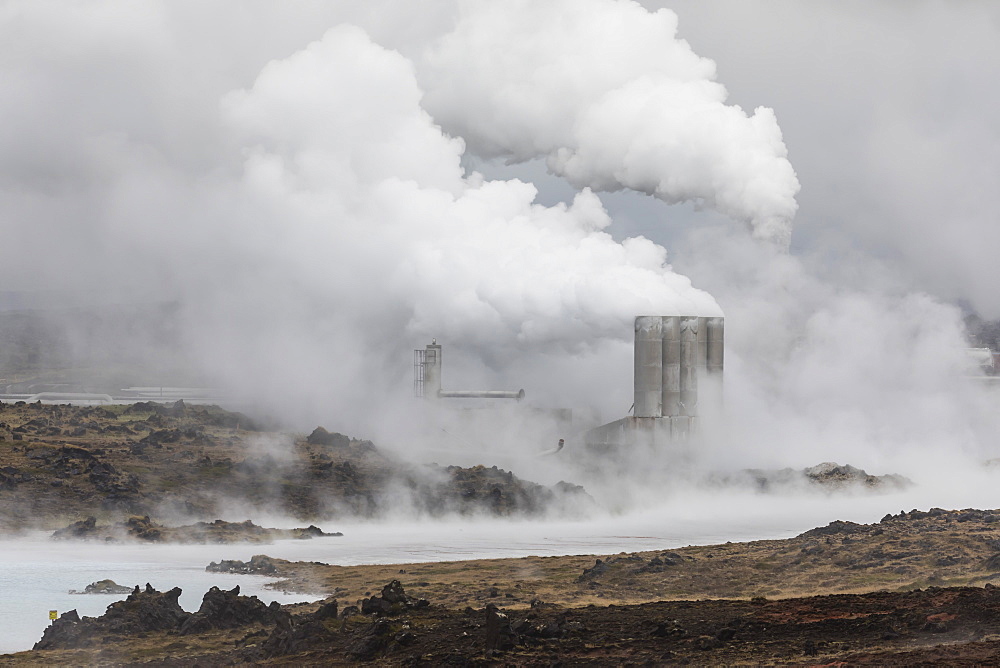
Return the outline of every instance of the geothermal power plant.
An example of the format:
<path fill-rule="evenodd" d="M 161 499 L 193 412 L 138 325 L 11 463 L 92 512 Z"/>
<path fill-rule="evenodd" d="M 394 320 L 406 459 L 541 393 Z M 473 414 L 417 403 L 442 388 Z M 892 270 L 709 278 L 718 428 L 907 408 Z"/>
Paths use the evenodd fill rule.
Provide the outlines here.
<path fill-rule="evenodd" d="M 688 438 L 696 430 L 700 403 L 721 400 L 721 383 L 724 361 L 724 318 L 691 316 L 637 316 L 634 322 L 634 385 L 632 414 L 586 432 L 583 439 L 588 446 L 612 446 L 636 444 L 659 444 Z"/>
<path fill-rule="evenodd" d="M 688 438 L 698 427 L 699 405 L 721 403 L 721 385 L 724 363 L 724 318 L 693 316 L 637 316 L 634 321 L 634 382 L 632 411 L 630 415 L 585 432 L 580 439 L 585 445 L 595 447 L 640 444 L 663 444 Z M 524 390 L 509 391 L 493 390 L 442 390 L 442 347 L 435 340 L 425 348 L 414 350 L 414 395 L 429 400 L 457 398 L 510 399 L 519 400 L 525 397 Z"/>

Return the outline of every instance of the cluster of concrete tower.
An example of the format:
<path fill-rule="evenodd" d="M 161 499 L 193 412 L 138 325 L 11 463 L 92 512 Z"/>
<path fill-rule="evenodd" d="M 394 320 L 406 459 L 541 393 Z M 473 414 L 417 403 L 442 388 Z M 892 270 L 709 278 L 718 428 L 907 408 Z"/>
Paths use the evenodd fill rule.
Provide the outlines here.
<path fill-rule="evenodd" d="M 671 316 L 637 316 L 635 320 L 634 363 L 634 405 L 633 416 L 637 418 L 692 417 L 697 416 L 699 376 L 721 375 L 723 369 L 724 347 L 724 321 L 723 317 Z"/>

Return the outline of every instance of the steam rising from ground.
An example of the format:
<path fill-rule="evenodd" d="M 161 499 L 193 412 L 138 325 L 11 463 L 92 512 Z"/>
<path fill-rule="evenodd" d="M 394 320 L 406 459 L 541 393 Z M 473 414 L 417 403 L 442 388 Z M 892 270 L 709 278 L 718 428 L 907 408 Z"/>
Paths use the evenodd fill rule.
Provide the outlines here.
<path fill-rule="evenodd" d="M 81 8 L 42 2 L 10 2 L 0 9 L 0 115 L 6 120 L 0 130 L 0 281 L 11 288 L 95 288 L 122 298 L 179 300 L 185 346 L 192 358 L 243 398 L 261 400 L 304 427 L 318 423 L 402 449 L 436 445 L 442 434 L 421 441 L 410 391 L 410 350 L 436 337 L 446 345 L 445 385 L 523 387 L 550 406 L 571 406 L 594 423 L 623 416 L 631 400 L 631 320 L 637 314 L 727 314 L 726 420 L 707 424 L 698 465 L 774 462 L 805 466 L 832 459 L 912 475 L 905 465 L 946 445 L 973 460 L 989 455 L 994 424 L 981 393 L 961 381 L 963 336 L 957 310 L 878 278 L 862 285 L 818 274 L 787 253 L 798 187 L 773 110 L 729 106 L 713 62 L 695 54 L 678 35 L 675 14 L 610 0 L 459 4 L 443 1 L 414 8 L 389 2 L 333 4 L 307 11 L 265 6 L 106 2 Z M 625 188 L 710 208 L 746 224 L 692 235 L 678 257 L 643 236 L 617 240 L 598 192 Z M 493 179 L 465 168 L 476 159 L 536 160 L 580 189 L 566 204 L 541 205 L 535 184 Z M 559 435 L 545 418 L 525 422 L 509 436 L 499 424 L 492 447 L 539 475 L 560 462 L 529 459 Z M 659 481 L 644 454 L 640 468 Z"/>

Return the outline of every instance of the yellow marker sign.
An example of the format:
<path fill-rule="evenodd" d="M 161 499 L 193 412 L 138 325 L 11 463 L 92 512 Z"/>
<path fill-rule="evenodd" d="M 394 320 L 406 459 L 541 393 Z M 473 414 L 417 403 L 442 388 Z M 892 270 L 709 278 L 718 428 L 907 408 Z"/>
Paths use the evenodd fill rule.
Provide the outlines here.
<path fill-rule="evenodd" d="M 57 610 L 50 610 L 49 613 L 49 619 L 52 620 L 56 620 L 58 616 L 58 614 Z"/>

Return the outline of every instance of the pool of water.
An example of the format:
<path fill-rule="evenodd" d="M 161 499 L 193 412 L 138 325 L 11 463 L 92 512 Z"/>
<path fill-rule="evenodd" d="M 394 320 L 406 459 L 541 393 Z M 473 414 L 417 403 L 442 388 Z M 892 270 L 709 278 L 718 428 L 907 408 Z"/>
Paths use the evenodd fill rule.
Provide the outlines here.
<path fill-rule="evenodd" d="M 601 514 L 578 520 L 509 521 L 477 519 L 322 523 L 324 531 L 342 531 L 344 536 L 282 541 L 267 545 L 143 545 L 53 541 L 44 533 L 0 541 L 0 653 L 29 649 L 39 638 L 48 622 L 48 611 L 76 609 L 82 615 L 99 616 L 112 601 L 124 597 L 68 594 L 69 589 L 81 590 L 89 583 L 108 578 L 127 586 L 150 584 L 158 590 L 182 587 L 181 606 L 187 611 L 196 611 L 206 590 L 213 585 L 228 589 L 239 583 L 242 593 L 285 603 L 311 599 L 305 595 L 285 595 L 265 588 L 269 577 L 205 573 L 207 563 L 224 559 L 247 560 L 256 553 L 292 560 L 319 561 L 341 565 L 401 563 L 538 555 L 599 554 L 672 548 L 746 540 L 789 537 L 837 519 L 866 523 L 876 522 L 886 513 L 933 506 L 995 508 L 999 505 L 994 485 L 971 484 L 944 488 L 918 488 L 885 495 L 851 494 L 824 494 L 772 495 L 716 491 L 676 495 L 657 505 L 619 515 Z M 259 525 L 281 526 L 275 518 L 254 518 Z"/>

